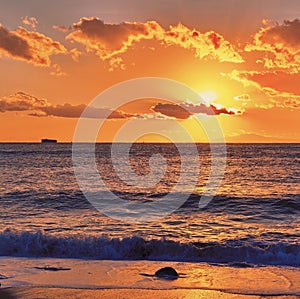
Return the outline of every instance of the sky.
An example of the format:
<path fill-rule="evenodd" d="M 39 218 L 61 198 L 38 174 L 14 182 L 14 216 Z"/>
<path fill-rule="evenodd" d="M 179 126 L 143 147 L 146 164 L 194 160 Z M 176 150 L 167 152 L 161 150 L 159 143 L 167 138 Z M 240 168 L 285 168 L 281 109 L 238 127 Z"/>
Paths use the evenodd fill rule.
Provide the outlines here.
<path fill-rule="evenodd" d="M 0 142 L 38 142 L 43 138 L 55 138 L 62 142 L 72 141 L 78 120 L 85 109 L 88 119 L 105 119 L 97 137 L 97 141 L 112 141 L 117 133 L 127 122 L 137 120 L 146 133 L 138 140 L 149 141 L 166 141 L 160 134 L 167 130 L 177 134 L 173 122 L 179 122 L 196 141 L 208 141 L 205 132 L 194 119 L 200 118 L 208 121 L 217 120 L 227 142 L 300 142 L 299 120 L 300 90 L 300 0 L 184 0 L 154 0 L 150 1 L 132 0 L 88 1 L 70 0 L 51 1 L 29 0 L 0 0 Z M 135 99 L 114 109 L 106 105 L 90 106 L 93 99 L 108 88 L 123 81 L 142 77 L 160 77 L 175 80 L 192 88 L 199 96 L 199 102 L 192 102 L 182 94 L 182 102 L 174 103 L 167 99 L 147 98 Z M 136 135 L 132 126 L 125 135 L 130 140 Z M 179 131 L 176 140 L 186 141 Z M 161 131 L 154 134 L 152 128 L 162 127 Z"/>

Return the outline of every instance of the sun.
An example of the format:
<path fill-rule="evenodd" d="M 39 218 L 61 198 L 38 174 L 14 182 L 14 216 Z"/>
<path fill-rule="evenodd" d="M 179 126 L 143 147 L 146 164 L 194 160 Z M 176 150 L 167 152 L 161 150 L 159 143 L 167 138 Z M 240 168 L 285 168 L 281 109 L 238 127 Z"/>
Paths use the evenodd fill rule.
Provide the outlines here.
<path fill-rule="evenodd" d="M 204 92 L 200 92 L 199 95 L 201 98 L 205 103 L 205 104 L 209 104 L 213 101 L 217 99 L 218 97 L 217 93 L 213 91 L 202 91 Z"/>

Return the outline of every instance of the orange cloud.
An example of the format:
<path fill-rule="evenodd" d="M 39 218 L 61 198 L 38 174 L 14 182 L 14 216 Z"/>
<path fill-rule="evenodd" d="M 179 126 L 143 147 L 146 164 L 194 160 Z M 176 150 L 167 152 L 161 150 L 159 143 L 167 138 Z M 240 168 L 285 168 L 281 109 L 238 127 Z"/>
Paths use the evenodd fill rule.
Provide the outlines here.
<path fill-rule="evenodd" d="M 27 26 L 28 26 L 33 29 L 36 29 L 38 22 L 36 18 L 34 17 L 29 17 L 27 16 L 22 19 L 22 23 Z"/>
<path fill-rule="evenodd" d="M 291 98 L 287 100 L 284 103 L 285 107 L 294 108 L 300 108 L 300 98 L 296 99 L 295 98 Z"/>
<path fill-rule="evenodd" d="M 249 94 L 242 94 L 237 96 L 236 97 L 235 95 L 234 100 L 238 101 L 247 102 L 251 101 L 251 98 Z"/>
<path fill-rule="evenodd" d="M 79 57 L 80 57 L 82 53 L 76 48 L 74 48 L 69 51 L 69 52 L 73 60 L 77 62 L 79 61 Z"/>
<path fill-rule="evenodd" d="M 0 100 L 0 112 L 13 111 L 23 111 L 32 110 L 39 107 L 40 108 L 46 107 L 49 103 L 44 99 L 39 99 L 36 97 L 27 94 L 23 92 L 17 92 L 16 94 L 4 97 Z"/>
<path fill-rule="evenodd" d="M 224 75 L 232 79 L 241 83 L 245 87 L 252 91 L 260 94 L 260 96 L 269 102 L 261 104 L 256 103 L 256 107 L 266 108 L 275 107 L 273 106 L 280 107 L 295 108 L 299 108 L 300 99 L 300 95 L 297 95 L 291 92 L 281 91 L 271 87 L 263 86 L 257 82 L 253 80 L 253 76 L 259 74 L 259 72 L 251 71 L 239 71 L 235 70 L 228 74 Z"/>
<path fill-rule="evenodd" d="M 249 72 L 245 75 L 248 79 L 258 83 L 262 86 L 266 86 L 270 87 L 279 91 L 285 92 L 288 91 L 295 94 L 300 95 L 300 84 L 299 86 L 300 78 L 300 73 L 292 74 L 288 72 L 281 71 L 277 71 L 271 70 L 273 71 L 253 72 Z"/>
<path fill-rule="evenodd" d="M 192 30 L 182 24 L 178 24 L 177 26 L 173 27 L 171 26 L 169 30 L 164 32 L 164 34 L 160 40 L 167 45 L 176 45 L 183 48 L 191 50 L 195 52 L 195 56 L 200 59 L 209 58 L 213 58 L 223 62 L 242 63 L 244 61 L 240 54 L 234 50 L 234 47 L 219 34 L 213 31 L 202 33 L 194 29 Z"/>
<path fill-rule="evenodd" d="M 291 72 L 294 73 L 300 72 L 300 52 L 299 48 L 300 44 L 300 19 L 296 19 L 292 21 L 285 20 L 283 24 L 266 22 L 267 27 L 263 28 L 254 36 L 254 40 L 252 44 L 248 44 L 245 48 L 245 51 L 260 51 L 267 54 L 256 62 L 262 62 L 266 68 L 273 69 L 287 69 Z M 269 57 L 271 53 L 274 57 Z"/>
<path fill-rule="evenodd" d="M 53 70 L 50 72 L 50 76 L 51 75 L 59 77 L 62 76 L 66 76 L 66 73 L 62 70 L 61 66 L 57 64 L 53 64 L 52 67 Z"/>
<path fill-rule="evenodd" d="M 53 25 L 52 28 L 61 32 L 65 32 L 63 33 L 69 32 L 72 28 L 73 27 L 68 27 L 56 25 Z"/>
<path fill-rule="evenodd" d="M 221 62 L 225 62 L 240 63 L 244 61 L 238 52 L 235 51 L 233 46 L 220 35 L 212 31 L 206 33 L 202 33 L 194 29 L 191 29 L 181 24 L 174 26 L 170 26 L 169 30 L 165 30 L 156 21 L 149 21 L 144 23 L 132 22 L 125 22 L 118 24 L 107 24 L 97 18 L 83 18 L 77 23 L 70 28 L 56 26 L 55 28 L 63 31 L 70 30 L 74 30 L 66 38 L 84 45 L 88 51 L 94 52 L 103 60 L 108 59 L 125 52 L 136 43 L 142 40 L 147 40 L 154 39 L 160 42 L 166 46 L 170 46 L 175 45 L 193 51 L 198 59 L 210 58 L 218 59 Z"/>
<path fill-rule="evenodd" d="M 231 79 L 241 83 L 244 87 L 253 87 L 259 90 L 261 88 L 260 84 L 248 78 L 248 76 L 254 74 L 252 73 L 257 73 L 254 71 L 242 71 L 234 70 L 229 73 L 225 74 L 226 73 L 221 73 L 221 75 L 225 77 L 229 77 Z"/>
<path fill-rule="evenodd" d="M 10 31 L 3 27 L 0 23 L 0 55 L 3 54 L 12 58 L 21 60 L 40 66 L 51 66 L 51 61 L 50 56 L 58 54 L 66 54 L 67 52 L 66 48 L 58 42 L 40 33 L 34 32 L 29 31 L 22 27 L 18 27 L 18 29 L 14 31 Z"/>
<path fill-rule="evenodd" d="M 262 87 L 261 89 L 266 95 L 270 97 L 272 102 L 275 102 L 277 107 L 297 108 L 300 108 L 300 96 L 294 94 L 289 92 L 281 92 L 269 87 Z"/>

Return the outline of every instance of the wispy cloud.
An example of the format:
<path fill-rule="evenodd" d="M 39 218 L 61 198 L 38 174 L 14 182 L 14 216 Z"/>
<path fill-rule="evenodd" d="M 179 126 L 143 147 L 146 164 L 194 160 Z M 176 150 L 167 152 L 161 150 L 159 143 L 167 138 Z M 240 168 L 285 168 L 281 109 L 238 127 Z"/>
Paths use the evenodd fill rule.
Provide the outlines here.
<path fill-rule="evenodd" d="M 242 94 L 237 96 L 236 97 L 235 95 L 234 100 L 239 101 L 246 102 L 250 102 L 251 100 L 251 98 L 249 94 Z"/>
<path fill-rule="evenodd" d="M 274 107 L 272 106 L 280 107 L 295 108 L 299 108 L 300 104 L 300 95 L 297 95 L 291 92 L 281 91 L 267 86 L 263 86 L 254 80 L 253 81 L 252 76 L 257 72 L 247 71 L 239 71 L 235 70 L 228 74 L 224 75 L 232 79 L 241 83 L 245 87 L 250 89 L 254 92 L 259 92 L 262 98 L 268 101 L 260 104 L 256 103 L 256 106 L 264 107 Z M 244 98 L 244 102 L 250 95 L 246 94 L 242 96 Z M 237 100 L 242 100 L 240 95 L 234 98 Z"/>
<path fill-rule="evenodd" d="M 34 17 L 24 16 L 26 17 L 22 18 L 22 23 L 27 26 L 31 28 L 32 29 L 36 29 L 37 27 L 38 22 L 36 18 Z"/>

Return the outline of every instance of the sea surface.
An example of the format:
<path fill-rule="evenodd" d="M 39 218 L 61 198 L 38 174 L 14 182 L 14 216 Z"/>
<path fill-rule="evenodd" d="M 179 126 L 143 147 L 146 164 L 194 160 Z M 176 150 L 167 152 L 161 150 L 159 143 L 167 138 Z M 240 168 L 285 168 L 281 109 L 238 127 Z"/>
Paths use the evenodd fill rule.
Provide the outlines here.
<path fill-rule="evenodd" d="M 113 219 L 101 213 L 87 200 L 78 186 L 74 172 L 72 158 L 72 144 L 0 143 L 0 150 L 0 256 L 50 257 L 125 260 L 145 260 L 206 262 L 214 264 L 224 264 L 240 267 L 249 267 L 261 265 L 272 265 L 300 267 L 300 144 L 227 144 L 226 169 L 221 186 L 214 198 L 206 207 L 199 209 L 199 202 L 210 171 L 211 163 L 210 145 L 206 144 L 197 144 L 198 152 L 196 156 L 191 149 L 192 145 L 184 144 L 184 154 L 190 163 L 190 170 L 199 169 L 199 176 L 192 194 L 187 194 L 188 200 L 179 208 L 168 216 L 150 223 L 129 223 Z M 166 170 L 161 180 L 152 186 L 142 189 L 123 182 L 117 174 L 124 172 L 121 162 L 116 170 L 112 165 L 111 156 L 111 144 L 97 144 L 95 154 L 99 173 L 109 190 L 124 200 L 140 202 L 150 202 L 158 200 L 170 192 L 178 180 L 182 171 L 179 152 L 173 144 L 140 144 L 132 144 L 130 152 L 130 160 L 132 171 L 141 176 L 146 175 L 151 171 L 149 161 L 150 157 L 155 154 L 162 154 L 167 164 Z M 155 160 L 154 168 L 159 167 L 162 162 Z M 186 192 L 183 183 L 182 194 Z M 117 144 L 122 149 L 123 144 Z"/>

